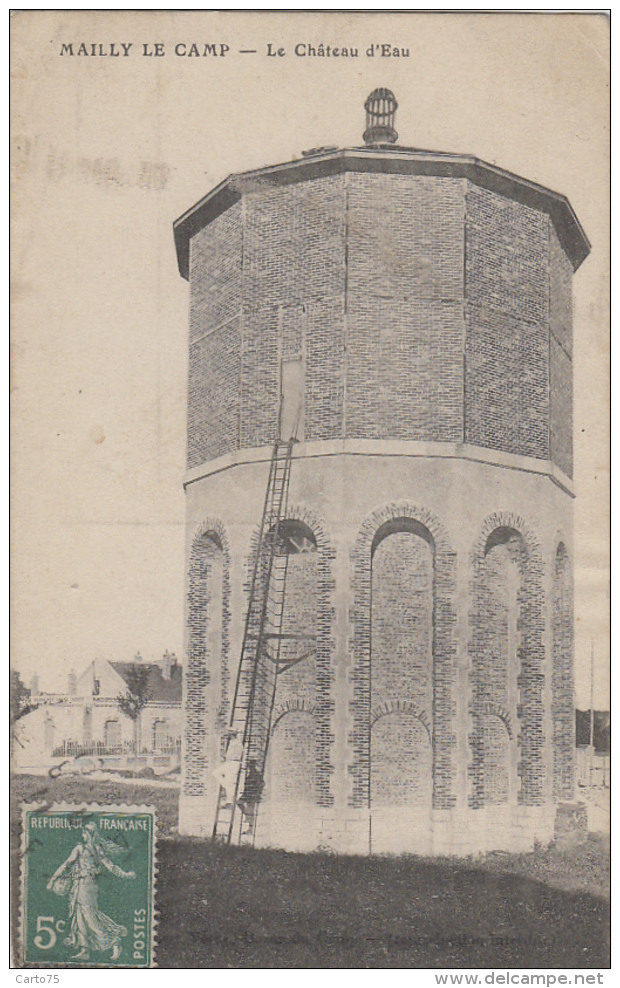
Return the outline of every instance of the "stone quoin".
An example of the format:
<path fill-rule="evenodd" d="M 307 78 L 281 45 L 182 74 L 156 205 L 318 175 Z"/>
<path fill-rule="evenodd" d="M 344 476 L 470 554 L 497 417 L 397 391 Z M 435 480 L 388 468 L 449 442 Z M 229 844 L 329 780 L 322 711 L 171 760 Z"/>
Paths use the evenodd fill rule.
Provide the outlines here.
<path fill-rule="evenodd" d="M 573 800 L 572 274 L 589 254 L 589 243 L 566 197 L 470 156 L 419 150 L 397 144 L 394 94 L 376 89 L 366 101 L 366 128 L 361 148 L 318 148 L 296 160 L 228 177 L 180 218 L 174 227 L 179 269 L 190 289 L 187 467 L 187 647 L 183 688 L 185 725 L 180 831 L 211 837 L 217 797 L 214 769 L 220 761 L 241 650 L 251 561 L 261 517 L 280 405 L 284 430 L 300 410 L 286 521 L 290 549 L 282 629 L 291 637 L 313 642 L 308 656 L 278 678 L 264 791 L 257 822 L 256 844 L 308 851 L 324 845 L 342 853 L 472 854 L 494 849 L 523 850 L 552 839 L 558 807 Z"/>

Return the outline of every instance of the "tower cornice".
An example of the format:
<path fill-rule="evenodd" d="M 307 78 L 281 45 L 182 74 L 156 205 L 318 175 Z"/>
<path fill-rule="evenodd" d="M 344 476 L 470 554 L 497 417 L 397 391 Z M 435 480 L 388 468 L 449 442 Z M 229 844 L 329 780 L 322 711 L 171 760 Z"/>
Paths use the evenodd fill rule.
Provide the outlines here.
<path fill-rule="evenodd" d="M 478 186 L 548 214 L 564 250 L 575 271 L 590 253 L 590 243 L 567 197 L 473 156 L 427 151 L 391 145 L 387 147 L 372 147 L 329 149 L 295 160 L 249 171 L 230 175 L 174 222 L 174 233 L 179 270 L 184 279 L 189 279 L 189 244 L 192 237 L 241 199 L 244 194 L 349 172 L 415 175 L 466 179 Z"/>

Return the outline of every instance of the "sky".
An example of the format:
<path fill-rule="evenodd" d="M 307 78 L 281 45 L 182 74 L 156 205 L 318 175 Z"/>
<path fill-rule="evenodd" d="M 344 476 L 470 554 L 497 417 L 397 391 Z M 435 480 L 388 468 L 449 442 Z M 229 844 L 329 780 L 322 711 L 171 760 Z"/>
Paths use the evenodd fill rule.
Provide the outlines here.
<path fill-rule="evenodd" d="M 594 654 L 594 705 L 608 706 L 608 552 L 609 242 L 608 21 L 603 15 L 417 14 L 112 11 L 24 11 L 12 16 L 12 208 L 13 661 L 27 683 L 36 671 L 41 688 L 63 690 L 71 668 L 79 671 L 95 657 L 123 660 L 183 652 L 185 405 L 187 373 L 188 287 L 177 271 L 172 222 L 227 175 L 298 157 L 304 148 L 362 144 L 364 98 L 378 85 L 390 87 L 400 101 L 396 121 L 401 143 L 425 149 L 471 154 L 567 195 L 593 247 L 574 279 L 576 684 L 578 706 L 590 705 L 590 656 Z M 295 56 L 295 47 L 321 44 L 359 49 L 358 58 Z M 225 55 L 187 57 L 193 43 L 229 46 Z M 400 56 L 367 55 L 372 44 L 410 51 Z M 109 54 L 77 55 L 82 41 L 88 50 Z"/>

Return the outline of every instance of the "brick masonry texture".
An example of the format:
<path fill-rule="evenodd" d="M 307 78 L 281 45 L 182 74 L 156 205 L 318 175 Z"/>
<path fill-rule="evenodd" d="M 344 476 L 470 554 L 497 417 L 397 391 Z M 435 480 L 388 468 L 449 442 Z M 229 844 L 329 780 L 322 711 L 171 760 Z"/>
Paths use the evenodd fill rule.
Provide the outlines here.
<path fill-rule="evenodd" d="M 432 605 L 433 555 L 431 546 L 421 537 L 413 533 L 398 532 L 384 538 L 374 550 L 372 568 L 371 610 L 372 644 L 371 675 L 373 704 L 394 699 L 409 699 L 427 711 L 432 710 Z"/>
<path fill-rule="evenodd" d="M 183 681 L 185 720 L 183 792 L 191 797 L 204 795 L 208 787 L 210 763 L 209 750 L 211 739 L 208 735 L 208 724 L 214 724 L 221 728 L 227 719 L 227 709 L 229 670 L 229 633 L 230 611 L 229 556 L 227 539 L 222 525 L 217 522 L 206 522 L 194 540 L 190 556 L 188 579 L 187 671 Z M 219 695 L 213 696 L 213 683 L 219 684 Z"/>
<path fill-rule="evenodd" d="M 431 805 L 432 751 L 426 726 L 411 711 L 422 712 L 427 723 L 433 706 L 432 660 L 433 628 L 433 551 L 425 539 L 413 533 L 397 532 L 385 537 L 375 549 L 372 562 L 371 618 L 372 650 L 370 668 L 371 707 L 382 712 L 378 716 L 371 714 L 371 748 L 370 753 L 371 805 Z"/>
<path fill-rule="evenodd" d="M 331 722 L 333 709 L 332 686 L 333 679 L 332 662 L 334 645 L 332 624 L 334 612 L 332 598 L 335 586 L 332 571 L 335 555 L 325 524 L 318 514 L 305 507 L 288 505 L 285 530 L 291 533 L 298 543 L 304 538 L 315 545 L 313 550 L 290 555 L 283 618 L 283 632 L 287 634 L 312 634 L 314 642 L 293 641 L 283 644 L 282 658 L 291 658 L 314 647 L 313 654 L 278 676 L 276 691 L 271 743 L 275 743 L 275 767 L 270 770 L 269 782 L 274 792 L 288 793 L 288 799 L 303 780 L 315 795 L 317 805 L 327 807 L 332 805 L 331 779 L 332 769 L 330 754 L 332 741 Z M 285 773 L 288 783 L 279 778 L 277 765 L 284 766 L 283 752 L 288 752 L 292 760 Z M 291 736 L 294 724 L 300 727 L 308 744 L 300 745 Z M 258 537 L 255 531 L 246 571 L 251 573 Z"/>
<path fill-rule="evenodd" d="M 469 769 L 471 783 L 470 804 L 473 808 L 485 805 L 485 799 L 497 802 L 504 798 L 498 787 L 500 773 L 495 766 L 495 789 L 491 788 L 487 773 L 491 751 L 497 740 L 499 724 L 489 725 L 490 718 L 500 719 L 513 746 L 519 781 L 516 799 L 527 806 L 543 803 L 544 752 L 542 688 L 544 680 L 544 596 L 542 584 L 542 561 L 537 543 L 522 518 L 497 514 L 488 518 L 477 541 L 472 560 L 471 601 L 469 648 L 472 727 L 470 739 L 472 758 Z M 503 773 L 507 772 L 510 755 L 507 751 Z"/>
<path fill-rule="evenodd" d="M 432 610 L 432 641 L 428 661 L 432 668 L 433 804 L 436 808 L 449 808 L 453 803 L 453 749 L 455 745 L 453 722 L 454 707 L 452 694 L 455 674 L 454 597 L 454 569 L 456 561 L 443 527 L 431 513 L 410 504 L 393 504 L 380 509 L 367 519 L 361 529 L 352 553 L 354 600 L 353 620 L 354 634 L 353 641 L 354 663 L 353 674 L 354 700 L 353 704 L 354 728 L 352 739 L 355 756 L 350 769 L 352 780 L 351 805 L 359 807 L 367 804 L 370 793 L 371 761 L 371 732 L 373 696 L 373 645 L 371 614 L 373 560 L 383 538 L 389 539 L 399 532 L 409 532 L 426 542 L 432 557 L 432 604 L 426 591 L 426 607 Z M 427 627 L 423 618 L 413 631 L 413 637 L 418 647 L 418 663 L 414 658 L 401 680 L 405 700 L 410 700 L 412 680 L 416 680 L 418 698 L 430 696 L 420 664 L 420 642 L 428 656 Z M 417 579 L 428 583 L 429 563 L 428 556 L 422 566 L 418 555 Z M 380 684 L 384 687 L 390 682 L 386 656 L 382 664 L 379 657 Z M 378 736 L 379 763 L 388 755 Z M 395 594 L 392 606 L 396 611 L 402 603 Z M 384 694 L 377 697 L 379 704 L 389 698 Z"/>
<path fill-rule="evenodd" d="M 386 806 L 430 806 L 432 798 L 432 748 L 427 731 L 421 722 L 407 713 L 395 712 L 378 719 L 372 726 L 372 745 L 370 803 L 371 807 Z"/>
<path fill-rule="evenodd" d="M 285 801 L 314 804 L 316 800 L 316 777 L 314 752 L 315 746 L 315 723 L 313 713 L 305 710 L 293 708 L 275 722 L 271 741 L 265 795 L 278 805 Z"/>
<path fill-rule="evenodd" d="M 239 448 L 239 378 L 241 362 L 240 320 L 236 319 L 217 329 L 191 346 L 188 385 L 188 464 L 195 465 L 203 461 L 204 456 L 215 457 Z M 204 388 L 206 378 L 212 382 L 211 387 Z"/>
<path fill-rule="evenodd" d="M 403 456 L 397 468 L 377 456 L 365 459 L 364 495 L 346 489 L 345 478 L 360 458 L 335 452 L 328 467 L 320 456 L 292 462 L 308 484 L 297 488 L 286 522 L 303 552 L 290 552 L 283 631 L 316 638 L 316 651 L 278 678 L 266 779 L 266 804 L 305 807 L 299 815 L 360 827 L 369 808 L 388 821 L 391 810 L 458 821 L 489 809 L 489 829 L 514 808 L 530 820 L 549 803 L 573 799 L 573 613 L 570 544 L 553 526 L 570 525 L 570 509 L 547 477 L 486 466 Z M 552 462 L 572 474 L 572 268 L 547 214 L 460 179 L 362 172 L 350 172 L 276 187 L 248 179 L 237 202 L 192 237 L 190 255 L 190 337 L 187 452 L 190 469 L 235 450 L 267 445 L 275 438 L 282 361 L 299 360 L 294 372 L 303 377 L 303 442 L 340 439 L 413 440 L 467 444 Z M 242 572 L 250 573 L 260 515 L 242 504 L 253 466 L 241 464 L 232 471 L 192 480 L 191 503 L 219 516 L 201 524 L 189 552 L 184 798 L 209 801 L 210 773 L 230 711 L 230 695 L 239 657 L 230 648 L 231 621 L 241 637 L 245 603 Z M 468 506 L 451 486 L 453 476 L 479 490 L 485 507 Z M 305 643 L 286 640 L 280 658 L 295 658 Z M 238 613 L 230 614 L 230 573 L 235 572 Z M 225 535 L 234 515 L 241 526 L 233 532 L 234 560 Z M 357 515 L 349 510 L 348 497 L 360 504 Z"/>
<path fill-rule="evenodd" d="M 347 354 L 346 435 L 359 438 L 398 438 L 460 441 L 462 437 L 463 343 L 463 228 L 465 184 L 461 180 L 356 174 L 348 176 L 347 217 Z"/>
<path fill-rule="evenodd" d="M 230 319 L 238 316 L 241 309 L 243 293 L 242 277 L 243 261 L 242 255 L 243 217 L 241 204 L 236 204 L 216 219 L 209 227 L 202 230 L 192 239 L 190 253 L 190 345 Z"/>
<path fill-rule="evenodd" d="M 573 477 L 573 427 L 572 308 L 572 268 L 558 241 L 552 226 L 550 226 L 550 246 L 549 263 L 550 285 L 549 310 L 550 348 L 550 410 L 549 437 L 551 458 L 567 475 Z"/>
<path fill-rule="evenodd" d="M 465 424 L 466 442 L 544 459 L 548 457 L 549 278 L 548 273 L 549 236 L 547 216 L 537 211 L 471 185 L 467 194 L 466 247 L 467 339 L 466 349 Z"/>
<path fill-rule="evenodd" d="M 574 771 L 575 725 L 573 702 L 574 683 L 573 670 L 573 608 L 572 575 L 569 556 L 564 543 L 559 542 L 554 563 L 552 614 L 553 659 L 552 684 L 552 713 L 554 769 L 554 797 L 559 800 L 571 800 L 574 795 Z"/>
<path fill-rule="evenodd" d="M 281 359 L 303 358 L 305 439 L 368 438 L 462 442 L 553 461 L 567 473 L 572 471 L 571 265 L 546 214 L 459 179 L 351 172 L 278 188 L 248 183 L 243 198 L 191 239 L 191 274 L 188 467 L 194 467 L 226 452 L 272 442 L 276 429 Z"/>

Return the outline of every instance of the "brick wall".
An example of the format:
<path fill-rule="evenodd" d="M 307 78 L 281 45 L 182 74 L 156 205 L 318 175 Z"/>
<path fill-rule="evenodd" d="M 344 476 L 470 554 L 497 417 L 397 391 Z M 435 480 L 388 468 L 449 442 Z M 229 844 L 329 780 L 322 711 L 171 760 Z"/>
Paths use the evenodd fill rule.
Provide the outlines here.
<path fill-rule="evenodd" d="M 279 399 L 280 360 L 302 355 L 305 374 L 305 439 L 364 438 L 463 442 L 543 459 L 549 456 L 568 474 L 572 468 L 571 267 L 547 215 L 459 179 L 372 173 L 345 173 L 282 187 L 247 186 L 242 199 L 193 237 L 191 244 L 191 312 L 187 463 L 192 467 L 231 450 L 270 443 L 275 434 Z"/>
<path fill-rule="evenodd" d="M 481 719 L 481 743 L 484 754 L 483 795 L 483 805 L 500 805 L 508 802 L 510 797 L 510 778 L 511 746 L 513 742 L 508 733 L 506 725 L 498 715 L 484 715 Z"/>
<path fill-rule="evenodd" d="M 379 718 L 371 727 L 371 764 L 370 805 L 374 807 L 389 806 L 430 806 L 432 802 L 432 748 L 426 728 L 420 720 L 405 712 L 396 711 Z"/>
<path fill-rule="evenodd" d="M 389 535 L 375 548 L 372 564 L 372 588 L 371 701 L 373 705 L 390 700 L 409 699 L 428 711 L 432 710 L 432 688 L 433 554 L 431 546 L 420 536 L 413 533 L 402 532 Z"/>
<path fill-rule="evenodd" d="M 305 358 L 305 436 L 306 440 L 334 438 L 341 435 L 343 370 L 344 256 L 345 203 L 343 177 L 330 177 L 284 188 L 272 189 L 264 188 L 247 194 L 244 233 L 244 329 L 241 446 L 251 446 L 271 441 L 275 434 L 279 394 L 279 361 L 302 352 Z"/>
<path fill-rule="evenodd" d="M 549 225 L 546 215 L 470 184 L 467 195 L 466 249 L 467 342 L 466 346 L 465 423 L 466 442 L 543 459 L 548 457 L 548 400 L 549 354 L 548 329 L 549 289 L 548 261 L 549 247 Z"/>
<path fill-rule="evenodd" d="M 309 509 L 289 504 L 283 530 L 307 551 L 298 552 L 289 544 L 287 550 L 289 555 L 282 629 L 284 634 L 313 635 L 313 641 L 291 640 L 282 642 L 281 660 L 291 660 L 307 651 L 313 651 L 311 655 L 278 676 L 272 725 L 276 724 L 271 743 L 276 743 L 276 755 L 269 754 L 271 785 L 289 790 L 292 778 L 303 778 L 311 787 L 317 804 L 326 807 L 332 805 L 331 779 L 332 769 L 330 754 L 332 741 L 331 720 L 333 709 L 332 686 L 332 657 L 334 644 L 332 635 L 334 582 L 332 571 L 335 554 L 322 519 Z M 304 744 L 300 746 L 289 737 L 293 725 L 302 722 L 297 719 L 287 720 L 291 713 L 304 710 L 303 728 Z M 284 781 L 278 779 L 284 751 L 288 752 L 292 761 L 286 772 Z M 248 563 L 248 574 L 252 571 L 258 533 L 254 535 Z"/>
<path fill-rule="evenodd" d="M 372 584 L 370 689 L 372 709 L 391 705 L 396 709 L 378 718 L 372 726 L 370 755 L 371 805 L 432 804 L 432 750 L 424 723 L 397 708 L 402 701 L 413 703 L 428 719 L 433 707 L 432 657 L 433 631 L 433 549 L 421 535 L 410 532 L 396 532 L 385 537 L 375 548 L 372 561 Z"/>
<path fill-rule="evenodd" d="M 543 801 L 544 751 L 542 686 L 544 651 L 544 593 L 542 587 L 542 564 L 538 547 L 522 519 L 515 515 L 497 515 L 488 518 L 477 541 L 472 560 L 469 648 L 472 727 L 470 738 L 471 760 L 469 772 L 471 782 L 470 805 L 475 808 L 502 800 L 503 775 L 510 770 L 510 759 L 513 765 L 512 775 L 518 801 L 526 805 L 538 805 Z M 503 723 L 507 739 L 501 734 L 506 750 L 499 767 L 495 751 L 499 729 L 497 718 Z"/>
<path fill-rule="evenodd" d="M 353 760 L 349 770 L 352 784 L 350 802 L 353 807 L 367 806 L 371 791 L 372 758 L 371 725 L 379 722 L 382 714 L 407 714 L 421 723 L 434 738 L 432 749 L 433 805 L 442 810 L 454 804 L 454 778 L 453 757 L 456 740 L 453 723 L 456 645 L 454 631 L 455 557 L 444 529 L 432 513 L 408 503 L 386 505 L 368 517 L 361 528 L 351 554 L 354 600 L 352 615 L 353 632 L 353 730 L 352 734 Z M 393 643 L 407 649 L 406 637 L 416 652 L 407 658 L 407 667 L 402 674 L 392 667 L 385 627 L 377 670 L 386 691 L 384 696 L 374 694 L 374 647 L 371 614 L 373 583 L 373 558 L 384 542 L 390 543 L 398 533 L 408 533 L 403 537 L 425 542 L 426 550 L 414 542 L 405 568 L 415 568 L 415 580 L 424 602 L 424 616 L 414 617 L 403 596 L 394 606 L 406 609 L 409 629 L 399 643 L 395 628 Z M 395 564 L 394 580 L 404 582 L 406 576 L 389 547 L 383 549 L 384 560 L 394 559 Z M 432 698 L 431 710 L 415 702 L 408 692 L 414 685 L 425 704 Z M 402 686 L 405 696 L 387 697 L 387 689 L 393 685 Z M 379 746 L 379 761 L 391 758 L 390 749 Z M 432 642 L 428 645 L 429 612 L 432 608 Z M 377 737 L 389 737 L 389 718 Z M 424 653 L 431 668 L 430 677 L 424 677 Z M 432 592 L 429 586 L 429 551 L 432 558 Z"/>
<path fill-rule="evenodd" d="M 236 449 L 239 445 L 239 413 L 240 409 L 239 390 L 239 379 L 241 363 L 241 324 L 239 319 L 235 319 L 215 329 L 200 340 L 190 345 L 190 358 L 188 380 L 188 426 L 187 459 L 188 467 L 194 467 L 205 461 Z"/>
<path fill-rule="evenodd" d="M 573 458 L 572 329 L 572 267 L 560 245 L 552 225 L 550 225 L 549 277 L 550 281 L 549 311 L 550 379 L 550 410 L 549 414 L 550 450 L 551 458 L 568 476 L 572 477 Z"/>
<path fill-rule="evenodd" d="M 243 296 L 242 267 L 243 212 L 241 203 L 237 203 L 194 236 L 190 243 L 190 344 L 228 320 L 240 316 Z"/>
<path fill-rule="evenodd" d="M 552 604 L 553 669 L 552 674 L 552 700 L 554 797 L 559 800 L 571 800 L 574 796 L 574 772 L 575 740 L 573 660 L 573 619 L 572 576 L 569 557 L 565 545 L 561 542 L 558 546 L 554 563 L 553 597 Z"/>
<path fill-rule="evenodd" d="M 347 218 L 347 359 L 346 430 L 350 437 L 421 439 L 453 441 L 462 440 L 463 240 L 464 184 L 461 180 L 373 174 L 348 175 Z"/>
<path fill-rule="evenodd" d="M 270 744 L 266 784 L 265 797 L 277 805 L 288 800 L 297 803 L 314 803 L 316 799 L 315 718 L 312 712 L 292 708 L 277 718 L 274 724 L 272 738 Z"/>
<path fill-rule="evenodd" d="M 210 763 L 219 733 L 227 719 L 230 601 L 228 545 L 222 528 L 218 523 L 212 527 L 208 523 L 195 538 L 190 555 L 187 590 L 188 598 L 187 647 L 186 670 L 183 681 L 185 718 L 183 791 L 185 796 L 194 797 L 204 795 L 209 784 L 209 771 L 214 767 Z"/>
<path fill-rule="evenodd" d="M 276 705 L 273 734 L 270 744 L 268 787 L 267 796 L 272 799 L 295 799 L 314 800 L 316 789 L 316 725 L 314 715 L 316 707 L 316 656 L 312 654 L 280 674 L 277 680 Z M 282 631 L 285 635 L 317 635 L 317 557 L 316 544 L 311 551 L 297 552 L 288 544 L 289 554 Z M 292 662 L 311 648 L 311 643 L 302 640 L 286 639 L 281 643 L 280 662 Z M 304 535 L 298 535 L 298 545 Z"/>

